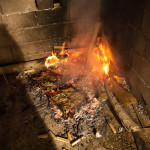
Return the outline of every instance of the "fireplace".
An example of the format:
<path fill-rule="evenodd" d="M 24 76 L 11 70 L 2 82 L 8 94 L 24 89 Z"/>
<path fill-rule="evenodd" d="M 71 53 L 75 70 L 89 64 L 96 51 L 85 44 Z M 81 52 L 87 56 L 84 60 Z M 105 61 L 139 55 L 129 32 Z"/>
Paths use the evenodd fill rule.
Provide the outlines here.
<path fill-rule="evenodd" d="M 1 55 L 0 55 L 1 92 L 2 101 L 0 104 L 2 118 L 1 122 L 4 129 L 2 136 L 6 133 L 13 138 L 10 143 L 7 137 L 2 139 L 0 144 L 6 149 L 19 149 L 26 145 L 25 149 L 43 149 L 137 149 L 148 149 L 150 140 L 149 133 L 150 120 L 149 113 L 149 97 L 150 93 L 149 80 L 150 73 L 149 58 L 149 10 L 150 4 L 147 0 L 143 1 L 132 1 L 96 0 L 92 2 L 89 0 L 77 1 L 61 0 L 32 0 L 22 1 L 11 0 L 10 2 L 4 1 L 0 2 L 1 23 L 0 30 L 1 36 L 0 49 Z M 8 122 L 15 124 L 7 128 L 4 128 Z M 22 140 L 17 137 L 17 134 L 24 138 Z M 31 137 L 25 135 L 31 132 Z M 12 115 L 15 120 L 10 120 Z M 23 125 L 18 122 L 23 120 Z M 37 128 L 32 131 L 33 127 Z M 22 103 L 20 99 L 24 99 Z M 17 131 L 17 126 L 20 131 Z"/>

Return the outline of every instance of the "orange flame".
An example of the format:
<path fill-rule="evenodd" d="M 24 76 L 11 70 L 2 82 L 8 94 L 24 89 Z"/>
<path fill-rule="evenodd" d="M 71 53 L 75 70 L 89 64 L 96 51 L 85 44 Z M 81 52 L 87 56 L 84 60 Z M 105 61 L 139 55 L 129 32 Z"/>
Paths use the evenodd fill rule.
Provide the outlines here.
<path fill-rule="evenodd" d="M 110 65 L 110 61 L 108 57 L 111 57 L 109 56 L 109 50 L 107 48 L 104 48 L 104 46 L 102 44 L 99 45 L 99 47 L 102 53 L 102 63 L 103 63 L 103 69 L 106 75 L 108 75 L 109 72 L 109 65 Z M 107 53 L 107 55 L 106 54 Z M 107 56 L 108 55 L 108 56 Z"/>
<path fill-rule="evenodd" d="M 66 43 L 64 41 L 61 52 L 60 51 L 59 55 L 63 55 L 64 53 L 65 45 Z"/>
<path fill-rule="evenodd" d="M 45 65 L 47 68 L 54 65 L 58 62 L 59 62 L 59 58 L 57 58 L 55 52 L 52 52 L 52 56 L 50 56 L 46 59 L 45 64 Z"/>

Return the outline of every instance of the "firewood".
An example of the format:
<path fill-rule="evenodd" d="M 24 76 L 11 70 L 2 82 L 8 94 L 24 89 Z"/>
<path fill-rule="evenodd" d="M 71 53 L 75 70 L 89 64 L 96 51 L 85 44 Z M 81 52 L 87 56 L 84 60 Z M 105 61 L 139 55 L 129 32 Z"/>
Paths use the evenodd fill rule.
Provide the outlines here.
<path fill-rule="evenodd" d="M 120 103 L 124 104 L 126 106 L 130 106 L 128 105 L 135 104 L 136 103 L 136 99 L 133 97 L 132 93 L 130 93 L 122 88 L 117 82 L 112 79 L 111 78 L 112 88 L 113 93 L 114 92 L 118 99 Z"/>
<path fill-rule="evenodd" d="M 111 78 L 112 86 L 112 91 L 114 92 L 118 99 L 120 103 L 124 104 L 126 106 L 132 105 L 135 112 L 142 127 L 144 127 L 144 122 L 143 124 L 142 119 L 139 114 L 136 108 L 135 103 L 136 105 L 136 100 L 132 94 L 133 93 L 131 93 L 127 91 L 123 88 L 115 81 L 112 79 Z"/>
<path fill-rule="evenodd" d="M 59 138 L 57 135 L 56 140 L 66 143 L 70 143 L 71 142 L 67 139 L 60 137 Z"/>
<path fill-rule="evenodd" d="M 79 143 L 79 142 L 85 138 L 83 135 L 82 137 L 78 139 L 71 143 L 72 146 L 74 146 Z"/>
<path fill-rule="evenodd" d="M 51 131 L 49 131 L 48 134 L 55 139 L 56 139 L 56 135 Z"/>
<path fill-rule="evenodd" d="M 67 132 L 68 138 L 70 142 L 73 140 L 71 136 L 70 132 Z"/>
<path fill-rule="evenodd" d="M 113 93 L 110 89 L 108 85 L 108 83 L 106 79 L 104 79 L 104 80 L 106 91 L 108 95 L 110 102 L 118 116 L 126 130 L 129 132 L 133 132 L 140 131 L 141 129 L 140 125 L 135 122 L 131 117 L 124 109 L 119 103 Z"/>

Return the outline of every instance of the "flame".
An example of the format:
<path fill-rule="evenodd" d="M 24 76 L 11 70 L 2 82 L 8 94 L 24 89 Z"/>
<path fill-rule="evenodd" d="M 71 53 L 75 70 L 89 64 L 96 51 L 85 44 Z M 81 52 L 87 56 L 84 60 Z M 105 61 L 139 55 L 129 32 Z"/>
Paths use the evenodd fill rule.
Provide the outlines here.
<path fill-rule="evenodd" d="M 102 43 L 100 44 L 99 45 L 99 49 L 101 50 L 102 54 L 102 59 L 101 57 L 103 65 L 103 70 L 107 76 L 109 73 L 109 69 L 110 61 L 109 57 L 110 57 L 108 48 L 104 47 Z"/>
<path fill-rule="evenodd" d="M 46 59 L 45 64 L 45 65 L 47 68 L 51 66 L 54 66 L 58 61 L 59 63 L 59 58 L 57 58 L 55 52 L 52 52 L 52 56 L 50 56 Z"/>
<path fill-rule="evenodd" d="M 65 53 L 64 48 L 65 50 L 65 45 L 66 43 L 64 41 L 61 52 L 60 51 L 59 55 L 63 55 Z"/>
<path fill-rule="evenodd" d="M 53 56 L 50 56 L 46 59 L 45 64 L 45 65 L 47 68 L 51 66 L 53 66 L 61 60 L 57 57 L 55 52 L 53 50 L 52 55 Z M 64 49 L 65 47 L 65 43 L 64 41 L 61 52 L 60 51 L 59 55 L 64 55 L 66 53 Z M 62 63 L 67 62 L 67 59 L 63 59 L 65 60 L 62 60 Z"/>

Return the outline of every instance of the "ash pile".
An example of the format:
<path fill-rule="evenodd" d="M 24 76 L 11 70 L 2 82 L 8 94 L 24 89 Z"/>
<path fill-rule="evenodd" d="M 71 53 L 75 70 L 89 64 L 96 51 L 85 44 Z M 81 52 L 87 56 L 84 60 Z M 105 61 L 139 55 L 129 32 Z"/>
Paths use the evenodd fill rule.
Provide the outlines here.
<path fill-rule="evenodd" d="M 93 81 L 93 77 L 92 77 L 85 72 L 85 74 L 81 74 L 69 80 L 65 81 L 66 80 L 61 81 L 63 77 L 54 70 L 48 70 L 45 68 L 40 69 L 42 70 L 37 70 L 33 72 L 23 72 L 18 75 L 18 77 L 26 86 L 26 90 L 28 94 L 31 98 L 34 104 L 37 108 L 41 116 L 49 115 L 49 117 L 53 119 L 58 124 L 63 124 L 65 130 L 70 132 L 73 135 L 77 137 L 84 136 L 93 136 L 93 130 L 97 131 L 101 128 L 104 128 L 109 117 L 105 111 L 106 102 L 108 98 L 104 87 L 101 81 Z"/>

